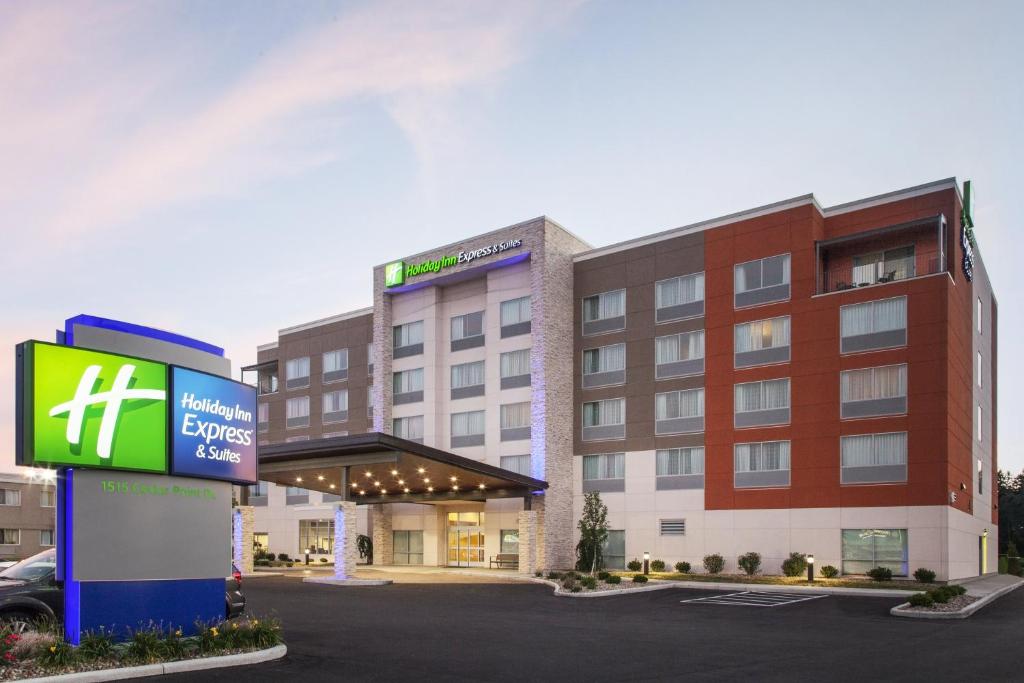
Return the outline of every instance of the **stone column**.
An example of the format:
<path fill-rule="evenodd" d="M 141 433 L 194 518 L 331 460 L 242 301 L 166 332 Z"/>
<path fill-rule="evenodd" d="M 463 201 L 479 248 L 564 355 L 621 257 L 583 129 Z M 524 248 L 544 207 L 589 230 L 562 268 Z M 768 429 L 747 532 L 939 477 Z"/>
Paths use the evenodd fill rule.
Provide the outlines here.
<path fill-rule="evenodd" d="M 542 506 L 540 509 L 534 510 L 536 517 L 536 529 L 535 533 L 536 539 L 536 569 L 543 571 L 549 569 L 546 561 L 545 542 L 545 514 Z"/>
<path fill-rule="evenodd" d="M 253 506 L 236 506 L 233 511 L 233 531 L 232 555 L 233 561 L 243 575 L 253 574 L 254 570 L 254 550 L 253 546 L 255 518 Z"/>
<path fill-rule="evenodd" d="M 374 504 L 373 509 L 373 516 L 372 537 L 374 565 L 393 565 L 393 538 L 391 506 L 386 504 Z"/>
<path fill-rule="evenodd" d="M 519 572 L 533 575 L 538 568 L 537 561 L 537 512 L 530 510 L 525 510 L 518 513 L 519 546 Z"/>
<path fill-rule="evenodd" d="M 356 514 L 357 505 L 353 502 L 346 501 L 335 504 L 334 521 L 334 579 L 341 580 L 354 578 L 358 556 L 357 545 Z"/>

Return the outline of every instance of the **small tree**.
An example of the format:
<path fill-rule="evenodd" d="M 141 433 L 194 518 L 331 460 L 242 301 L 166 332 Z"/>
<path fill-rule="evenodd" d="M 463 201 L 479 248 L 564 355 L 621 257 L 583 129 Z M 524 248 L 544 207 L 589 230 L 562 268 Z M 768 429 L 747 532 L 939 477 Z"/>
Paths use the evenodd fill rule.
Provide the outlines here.
<path fill-rule="evenodd" d="M 581 571 L 586 571 L 592 574 L 603 567 L 603 549 L 608 537 L 607 506 L 602 502 L 598 492 L 588 492 L 585 497 L 583 512 L 578 524 L 580 539 L 576 547 L 577 561 L 576 568 Z"/>

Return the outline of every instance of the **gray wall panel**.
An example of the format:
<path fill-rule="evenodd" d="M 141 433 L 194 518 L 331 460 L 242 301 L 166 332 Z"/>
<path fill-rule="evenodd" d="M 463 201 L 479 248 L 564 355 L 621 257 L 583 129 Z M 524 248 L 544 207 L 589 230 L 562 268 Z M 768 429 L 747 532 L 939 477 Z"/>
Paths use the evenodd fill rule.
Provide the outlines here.
<path fill-rule="evenodd" d="M 582 379 L 582 387 L 588 388 L 621 384 L 625 383 L 626 374 L 625 370 L 614 370 L 612 371 L 583 374 Z"/>
<path fill-rule="evenodd" d="M 395 347 L 391 356 L 395 359 L 420 355 L 423 353 L 423 343 L 417 343 L 399 347 Z"/>
<path fill-rule="evenodd" d="M 656 477 L 656 490 L 672 490 L 695 489 L 704 489 L 704 474 L 698 474 L 696 475 L 665 475 Z"/>
<path fill-rule="evenodd" d="M 768 364 L 786 362 L 790 361 L 790 347 L 786 346 L 745 352 L 739 352 L 735 353 L 735 367 L 740 368 Z"/>
<path fill-rule="evenodd" d="M 585 336 L 620 330 L 625 328 L 625 316 L 615 317 L 583 323 L 583 333 Z"/>
<path fill-rule="evenodd" d="M 841 338 L 841 353 L 848 353 L 903 346 L 907 344 L 907 336 L 906 329 L 902 329 L 859 335 L 850 336 Z"/>
<path fill-rule="evenodd" d="M 907 400 L 905 396 L 895 398 L 846 402 L 841 404 L 841 418 L 855 418 L 907 413 Z"/>
<path fill-rule="evenodd" d="M 585 479 L 582 483 L 582 490 L 584 493 L 593 492 L 599 492 L 603 493 L 610 492 L 624 492 L 625 488 L 624 479 L 597 479 L 589 480 Z"/>
<path fill-rule="evenodd" d="M 123 332 L 75 324 L 73 330 L 75 346 L 139 357 L 196 369 L 225 377 L 231 377 L 230 361 L 226 358 L 217 356 L 195 349 L 159 340 Z"/>
<path fill-rule="evenodd" d="M 656 379 L 663 379 L 667 378 L 689 376 L 703 374 L 705 367 L 705 361 L 702 357 L 698 359 L 688 360 L 659 364 L 655 366 Z"/>
<path fill-rule="evenodd" d="M 775 470 L 773 471 L 743 472 L 736 472 L 734 484 L 736 488 L 777 487 L 788 487 L 790 484 L 790 470 Z"/>
<path fill-rule="evenodd" d="M 683 319 L 700 316 L 704 315 L 704 300 L 656 309 L 656 322 L 664 322 Z"/>
<path fill-rule="evenodd" d="M 741 292 L 735 293 L 734 305 L 738 308 L 778 301 L 784 301 L 790 298 L 790 284 L 783 284 L 763 288 L 746 292 Z"/>
<path fill-rule="evenodd" d="M 885 466 L 841 467 L 841 484 L 886 483 L 898 483 L 907 481 L 907 465 L 889 465 Z"/>
<path fill-rule="evenodd" d="M 518 336 L 531 333 L 532 329 L 532 321 L 526 321 L 524 322 L 518 323 L 501 327 L 500 337 L 503 338 Z"/>
<path fill-rule="evenodd" d="M 507 389 L 531 386 L 531 374 L 521 375 L 501 378 L 501 389 Z"/>
<path fill-rule="evenodd" d="M 780 409 L 753 411 L 749 412 L 735 413 L 734 418 L 734 427 L 739 428 L 758 426 L 766 426 L 788 424 L 790 421 L 790 408 L 782 408 Z"/>
<path fill-rule="evenodd" d="M 625 438 L 625 424 L 621 425 L 606 425 L 587 427 L 582 427 L 582 441 L 617 439 Z"/>

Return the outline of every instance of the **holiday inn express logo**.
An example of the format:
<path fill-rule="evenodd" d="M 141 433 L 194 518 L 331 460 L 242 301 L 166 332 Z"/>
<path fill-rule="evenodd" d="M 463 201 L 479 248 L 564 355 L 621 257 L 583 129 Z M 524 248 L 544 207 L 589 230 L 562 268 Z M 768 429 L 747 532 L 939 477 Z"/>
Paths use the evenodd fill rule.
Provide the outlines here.
<path fill-rule="evenodd" d="M 437 273 L 444 269 L 461 264 L 469 263 L 478 258 L 495 255 L 514 248 L 522 246 L 522 240 L 517 238 L 485 246 L 477 249 L 460 251 L 457 255 L 448 255 L 415 263 L 406 264 L 403 260 L 389 263 L 384 266 L 384 275 L 385 287 L 390 288 L 404 284 L 409 278 L 428 273 Z"/>
<path fill-rule="evenodd" d="M 31 404 L 24 406 L 25 416 L 31 419 L 32 430 L 28 430 L 24 448 L 30 452 L 32 462 L 38 464 L 101 467 L 157 472 L 167 472 L 167 369 L 164 364 L 78 348 L 29 342 L 26 346 L 25 373 L 30 389 L 27 395 Z"/>
<path fill-rule="evenodd" d="M 397 261 L 387 264 L 385 267 L 385 286 L 388 287 L 398 286 L 404 283 L 404 261 Z"/>

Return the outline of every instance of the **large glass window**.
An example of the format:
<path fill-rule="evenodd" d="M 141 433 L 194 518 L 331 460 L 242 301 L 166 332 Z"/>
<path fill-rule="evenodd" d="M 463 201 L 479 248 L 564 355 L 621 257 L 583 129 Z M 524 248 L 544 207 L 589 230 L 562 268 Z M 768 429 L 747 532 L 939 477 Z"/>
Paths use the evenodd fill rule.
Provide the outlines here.
<path fill-rule="evenodd" d="M 625 316 L 625 289 L 590 296 L 583 299 L 583 322 L 592 322 Z"/>
<path fill-rule="evenodd" d="M 705 355 L 705 341 L 704 329 L 691 332 L 675 334 L 655 338 L 655 361 L 657 365 L 693 360 L 703 359 Z"/>
<path fill-rule="evenodd" d="M 422 441 L 424 437 L 424 420 L 423 416 L 411 416 L 407 417 L 393 418 L 393 432 L 394 436 L 412 441 Z"/>
<path fill-rule="evenodd" d="M 907 300 L 905 296 L 842 306 L 840 310 L 841 328 L 842 337 L 849 337 L 905 329 L 907 324 Z"/>
<path fill-rule="evenodd" d="M 261 370 L 258 374 L 258 390 L 260 395 L 276 393 L 278 390 L 278 373 L 276 369 L 272 370 Z"/>
<path fill-rule="evenodd" d="M 393 562 L 397 565 L 423 565 L 423 530 L 394 530 L 393 535 Z"/>
<path fill-rule="evenodd" d="M 531 372 L 530 349 L 521 349 L 500 354 L 500 366 L 501 378 L 506 378 L 529 375 Z"/>
<path fill-rule="evenodd" d="M 591 455 L 583 456 L 583 480 L 624 479 L 624 453 L 613 453 L 609 454 Z"/>
<path fill-rule="evenodd" d="M 703 311 L 704 289 L 704 273 L 697 273 L 660 281 L 656 283 L 655 290 L 657 322 L 665 322 L 669 320 L 677 320 L 702 315 Z M 700 303 L 702 305 L 691 305 Z"/>
<path fill-rule="evenodd" d="M 656 451 L 656 476 L 664 476 L 696 475 L 704 473 L 704 447 L 693 447 L 691 448 L 682 448 L 664 449 Z"/>
<path fill-rule="evenodd" d="M 881 566 L 889 569 L 897 576 L 906 576 L 908 572 L 908 534 L 906 529 L 842 529 L 842 570 L 844 574 L 864 574 L 872 568 Z"/>
<path fill-rule="evenodd" d="M 451 416 L 451 428 L 453 437 L 483 435 L 485 432 L 485 410 L 459 413 L 453 413 Z"/>
<path fill-rule="evenodd" d="M 790 315 L 775 318 L 739 324 L 735 326 L 735 352 L 738 354 L 790 346 Z"/>
<path fill-rule="evenodd" d="M 310 364 L 310 360 L 308 356 L 299 358 L 291 359 L 286 362 L 286 383 L 288 389 L 300 388 L 309 386 Z"/>
<path fill-rule="evenodd" d="M 0 530 L 0 545 L 20 545 L 20 529 L 4 528 Z"/>
<path fill-rule="evenodd" d="M 412 346 L 423 343 L 424 337 L 423 333 L 424 329 L 423 320 L 398 325 L 393 327 L 393 345 L 395 349 L 399 348 Z"/>
<path fill-rule="evenodd" d="M 262 432 L 267 430 L 269 427 L 269 404 L 265 403 L 258 403 L 258 431 Z"/>
<path fill-rule="evenodd" d="M 852 282 L 857 285 L 864 285 L 905 279 L 916 276 L 915 268 L 914 245 L 905 246 L 853 257 Z"/>
<path fill-rule="evenodd" d="M 322 397 L 322 413 L 324 422 L 332 422 L 343 421 L 347 419 L 348 403 L 348 390 L 339 390 L 335 391 L 325 392 Z"/>
<path fill-rule="evenodd" d="M 45 489 L 40 491 L 40 507 L 49 508 L 55 507 L 55 500 L 56 498 L 55 491 L 51 489 Z"/>
<path fill-rule="evenodd" d="M 615 570 L 624 570 L 626 566 L 625 551 L 625 530 L 608 530 L 608 536 L 603 551 L 603 564 L 606 569 Z"/>
<path fill-rule="evenodd" d="M 531 458 L 530 454 L 502 456 L 500 456 L 500 468 L 526 476 L 532 476 L 531 471 Z"/>
<path fill-rule="evenodd" d="M 248 486 L 249 497 L 264 497 L 268 495 L 268 482 L 264 481 L 259 481 L 255 484 Z"/>
<path fill-rule="evenodd" d="M 393 392 L 395 395 L 416 392 L 422 392 L 424 387 L 424 373 L 422 367 L 417 369 L 395 372 L 393 374 Z"/>
<path fill-rule="evenodd" d="M 329 520 L 299 520 L 299 544 L 300 554 L 309 549 L 312 554 L 333 554 L 334 540 L 334 521 Z"/>
<path fill-rule="evenodd" d="M 734 388 L 735 398 L 734 410 L 735 414 L 734 422 L 736 427 L 746 427 L 788 423 L 790 418 L 790 378 L 777 379 L 737 384 Z"/>
<path fill-rule="evenodd" d="M 531 402 L 520 402 L 520 403 L 500 405 L 500 429 L 515 429 L 519 428 L 530 427 L 531 423 Z"/>
<path fill-rule="evenodd" d="M 625 361 L 626 349 L 625 344 L 616 344 L 583 351 L 583 375 L 591 375 L 616 372 L 620 373 L 625 370 Z M 624 376 L 616 378 L 618 384 L 624 381 Z"/>
<path fill-rule="evenodd" d="M 740 472 L 750 472 L 788 470 L 790 466 L 790 441 L 777 441 L 775 442 L 745 443 L 735 444 L 735 471 Z"/>
<path fill-rule="evenodd" d="M 666 434 L 687 433 L 703 431 L 704 427 L 704 388 L 659 393 L 655 395 L 655 402 L 656 434 Z"/>
<path fill-rule="evenodd" d="M 518 529 L 502 529 L 500 532 L 500 552 L 503 554 L 518 554 L 519 548 L 519 533 Z"/>
<path fill-rule="evenodd" d="M 530 295 L 515 299 L 501 302 L 500 307 L 500 326 L 505 327 L 531 321 L 531 302 Z"/>
<path fill-rule="evenodd" d="M 906 412 L 907 380 L 907 364 L 842 371 L 841 376 L 842 417 L 863 417 L 873 415 L 898 414 Z"/>
<path fill-rule="evenodd" d="M 907 432 L 902 432 L 890 433 L 870 434 L 847 436 L 841 438 L 842 467 L 867 467 L 876 466 L 907 465 Z"/>
<path fill-rule="evenodd" d="M 326 352 L 323 355 L 323 381 L 326 382 L 338 381 L 347 378 L 348 366 L 348 349 L 339 349 Z"/>
<path fill-rule="evenodd" d="M 40 530 L 40 547 L 49 547 L 55 545 L 55 537 L 54 530 L 50 529 Z"/>
<path fill-rule="evenodd" d="M 583 427 L 589 427 L 624 424 L 625 412 L 625 398 L 587 402 L 583 404 Z"/>
<path fill-rule="evenodd" d="M 451 339 L 455 341 L 484 335 L 483 328 L 484 324 L 482 311 L 458 316 L 451 317 Z"/>
<path fill-rule="evenodd" d="M 308 426 L 309 422 L 310 404 L 308 396 L 302 396 L 288 399 L 286 403 L 286 426 L 294 428 Z"/>
<path fill-rule="evenodd" d="M 484 385 L 485 381 L 485 365 L 483 360 L 474 362 L 455 365 L 451 366 L 451 385 L 453 389 L 464 388 L 474 386 Z"/>
<path fill-rule="evenodd" d="M 737 306 L 753 305 L 773 301 L 789 299 L 790 267 L 790 254 L 783 254 L 734 265 L 734 289 Z M 741 296 L 746 293 L 758 293 L 753 296 Z"/>

